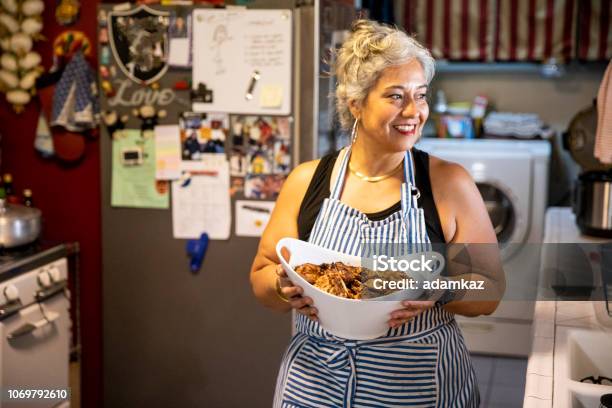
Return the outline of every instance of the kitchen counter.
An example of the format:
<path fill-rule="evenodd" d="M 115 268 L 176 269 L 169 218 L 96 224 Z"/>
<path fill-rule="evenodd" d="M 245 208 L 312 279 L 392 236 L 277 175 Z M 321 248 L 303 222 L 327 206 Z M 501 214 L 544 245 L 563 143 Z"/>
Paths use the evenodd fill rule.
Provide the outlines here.
<path fill-rule="evenodd" d="M 587 336 L 596 337 L 595 333 L 607 333 L 612 337 L 612 320 L 607 314 L 604 301 L 540 300 L 536 302 L 533 324 L 533 341 L 527 367 L 524 408 L 538 408 L 583 406 L 579 399 L 574 402 L 570 399 L 568 358 L 572 351 L 568 349 L 568 333 L 584 329 Z M 607 240 L 581 235 L 576 225 L 570 208 L 553 208 L 548 209 L 546 216 L 545 234 L 544 243 L 574 243 L 597 244 Z M 612 393 L 602 386 L 571 381 L 575 388 L 581 388 L 591 393 L 600 391 Z M 552 270 L 545 267 L 544 255 L 540 272 L 540 291 L 551 281 L 551 277 L 545 275 Z M 606 320 L 610 319 L 609 325 Z"/>

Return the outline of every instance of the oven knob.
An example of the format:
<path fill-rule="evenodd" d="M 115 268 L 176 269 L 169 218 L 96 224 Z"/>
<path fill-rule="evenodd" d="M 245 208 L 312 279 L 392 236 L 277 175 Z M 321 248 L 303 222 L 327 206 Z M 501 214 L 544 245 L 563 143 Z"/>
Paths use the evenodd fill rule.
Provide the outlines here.
<path fill-rule="evenodd" d="M 8 303 L 12 302 L 18 299 L 19 299 L 19 292 L 16 286 L 12 284 L 8 284 L 4 289 L 3 292 L 6 299 Z"/>
<path fill-rule="evenodd" d="M 38 280 L 39 286 L 43 287 L 44 288 L 49 287 L 51 284 L 51 278 L 48 272 L 45 271 L 38 274 Z"/>
<path fill-rule="evenodd" d="M 60 269 L 56 266 L 52 266 L 51 268 L 50 266 L 48 273 L 50 276 L 52 281 L 55 282 L 59 282 L 61 279 L 61 274 Z"/>

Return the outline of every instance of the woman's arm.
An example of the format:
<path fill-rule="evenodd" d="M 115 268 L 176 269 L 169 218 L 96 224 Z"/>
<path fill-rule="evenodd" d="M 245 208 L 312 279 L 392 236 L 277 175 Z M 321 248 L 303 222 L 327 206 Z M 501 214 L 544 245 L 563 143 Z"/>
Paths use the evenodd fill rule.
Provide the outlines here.
<path fill-rule="evenodd" d="M 293 170 L 285 181 L 277 199 L 269 221 L 264 231 L 259 244 L 258 250 L 253 262 L 250 273 L 250 279 L 254 295 L 263 305 L 279 311 L 288 311 L 293 306 L 279 297 L 276 288 L 278 276 L 276 271 L 280 262 L 276 254 L 276 244 L 281 238 L 288 237 L 298 238 L 298 230 L 297 221 L 299 210 L 309 184 L 318 164 L 318 160 L 301 164 Z M 297 294 L 284 293 L 290 296 Z"/>
<path fill-rule="evenodd" d="M 449 279 L 458 279 L 484 281 L 484 291 L 469 290 L 461 294 L 460 300 L 448 302 L 444 307 L 448 312 L 469 316 L 487 315 L 493 313 L 497 307 L 505 290 L 505 279 L 496 236 L 489 216 L 480 193 L 469 173 L 460 165 L 453 163 L 440 161 L 440 174 L 436 178 L 442 185 L 448 217 L 447 220 L 455 223 L 450 227 L 454 232 L 448 243 L 447 266 L 450 273 Z M 453 262 L 457 251 L 463 251 L 467 254 L 468 262 Z"/>

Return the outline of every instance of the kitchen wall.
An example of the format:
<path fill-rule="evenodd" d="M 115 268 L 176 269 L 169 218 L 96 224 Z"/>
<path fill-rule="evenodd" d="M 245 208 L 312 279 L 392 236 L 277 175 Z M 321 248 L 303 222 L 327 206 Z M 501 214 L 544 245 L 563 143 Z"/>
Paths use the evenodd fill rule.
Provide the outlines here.
<path fill-rule="evenodd" d="M 83 160 L 76 165 L 66 166 L 55 160 L 42 159 L 35 151 L 33 146 L 39 112 L 38 103 L 30 103 L 22 114 L 15 114 L 2 95 L 0 99 L 0 130 L 1 140 L 0 173 L 9 172 L 13 174 L 16 191 L 20 193 L 25 188 L 32 188 L 35 205 L 43 211 L 43 241 L 78 241 L 80 245 L 80 306 L 82 351 L 81 364 L 82 375 L 81 384 L 82 406 L 89 408 L 100 407 L 102 401 L 101 280 L 101 230 L 100 153 L 98 140 L 87 141 Z M 46 1 L 43 17 L 43 34 L 48 40 L 35 43 L 35 50 L 41 54 L 46 70 L 52 65 L 52 43 L 56 36 L 66 29 L 83 31 L 91 40 L 94 48 L 97 42 L 96 21 L 97 0 L 82 2 L 78 23 L 69 27 L 60 26 L 55 19 L 55 2 Z M 91 66 L 97 66 L 95 50 Z M 45 97 L 43 102 L 49 105 L 51 97 Z"/>
<path fill-rule="evenodd" d="M 574 115 L 579 111 L 589 106 L 596 96 L 605 68 L 603 65 L 595 67 L 575 67 L 568 69 L 567 74 L 561 78 L 553 79 L 544 78 L 538 72 L 528 73 L 514 72 L 502 73 L 484 72 L 465 73 L 441 71 L 437 73 L 432 86 L 435 96 L 435 90 L 443 89 L 447 97 L 447 102 L 464 101 L 472 101 L 475 95 L 486 95 L 497 110 L 512 112 L 531 112 L 539 114 L 543 121 L 549 124 L 559 131 L 564 131 Z"/>

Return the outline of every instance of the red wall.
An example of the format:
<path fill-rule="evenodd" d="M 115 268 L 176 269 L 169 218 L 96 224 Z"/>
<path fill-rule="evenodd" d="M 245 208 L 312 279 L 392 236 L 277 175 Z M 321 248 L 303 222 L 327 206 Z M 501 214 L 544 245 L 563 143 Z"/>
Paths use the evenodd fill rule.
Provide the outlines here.
<path fill-rule="evenodd" d="M 12 172 L 16 191 L 20 192 L 25 188 L 32 188 L 35 205 L 43 211 L 43 240 L 78 241 L 80 245 L 80 283 L 82 359 L 81 365 L 82 379 L 81 388 L 82 406 L 89 408 L 102 406 L 101 266 L 101 197 L 99 145 L 97 140 L 87 141 L 84 160 L 75 166 L 68 167 L 55 160 L 47 160 L 40 158 L 33 148 L 34 139 L 38 117 L 37 103 L 30 103 L 22 114 L 15 114 L 11 106 L 0 95 L 0 133 L 2 137 L 0 144 L 1 151 L 0 172 Z M 62 27 L 54 20 L 55 2 L 46 2 L 43 33 L 48 40 L 38 42 L 34 48 L 43 56 L 43 65 L 48 69 L 52 62 L 52 43 L 57 34 L 68 28 L 85 32 L 95 47 L 97 25 L 96 13 L 98 1 L 82 1 L 81 16 L 74 26 Z M 93 67 L 97 56 L 94 51 L 92 62 Z"/>

